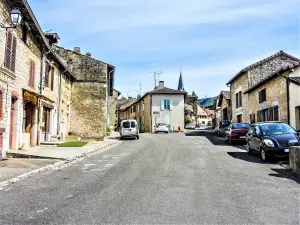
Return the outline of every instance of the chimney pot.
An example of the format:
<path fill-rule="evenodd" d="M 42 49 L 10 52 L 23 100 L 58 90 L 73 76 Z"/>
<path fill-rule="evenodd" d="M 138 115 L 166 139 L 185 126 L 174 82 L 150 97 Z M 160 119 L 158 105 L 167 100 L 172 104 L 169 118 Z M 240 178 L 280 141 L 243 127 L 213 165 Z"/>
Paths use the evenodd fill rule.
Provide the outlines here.
<path fill-rule="evenodd" d="M 74 47 L 74 52 L 79 53 L 80 55 L 81 51 L 80 47 Z"/>
<path fill-rule="evenodd" d="M 91 57 L 92 56 L 90 52 L 88 52 L 87 51 L 86 56 Z"/>

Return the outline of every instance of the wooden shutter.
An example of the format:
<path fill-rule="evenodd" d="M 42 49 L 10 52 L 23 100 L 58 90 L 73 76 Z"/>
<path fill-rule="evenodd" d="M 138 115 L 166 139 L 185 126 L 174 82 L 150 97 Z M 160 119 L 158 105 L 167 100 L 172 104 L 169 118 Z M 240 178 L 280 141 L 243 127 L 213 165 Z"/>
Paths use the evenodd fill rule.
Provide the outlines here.
<path fill-rule="evenodd" d="M 278 111 L 279 107 L 278 106 L 274 106 L 274 121 L 279 121 L 279 109 Z"/>
<path fill-rule="evenodd" d="M 170 100 L 170 111 L 174 110 L 173 109 L 173 100 Z"/>
<path fill-rule="evenodd" d="M 45 75 L 44 82 L 44 86 L 47 87 L 49 86 L 49 64 L 47 61 L 45 64 Z"/>
<path fill-rule="evenodd" d="M 161 100 L 161 107 L 160 108 L 162 112 L 164 109 L 164 100 Z"/>
<path fill-rule="evenodd" d="M 261 120 L 261 111 L 257 111 L 257 122 L 260 122 Z"/>
<path fill-rule="evenodd" d="M 12 49 L 11 62 L 11 69 L 14 73 L 15 69 L 16 56 L 16 52 L 17 38 L 15 37 L 13 37 Z"/>
<path fill-rule="evenodd" d="M 259 95 L 259 103 L 263 102 L 262 101 L 262 92 L 260 90 Z"/>
<path fill-rule="evenodd" d="M 54 88 L 54 67 L 52 67 L 51 70 L 51 89 L 53 92 Z"/>
<path fill-rule="evenodd" d="M 239 101 L 239 97 L 237 92 L 236 94 L 236 108 L 239 108 L 239 102 L 238 104 Z"/>
<path fill-rule="evenodd" d="M 8 32 L 7 35 L 6 41 L 5 58 L 4 66 L 7 68 L 11 70 L 12 60 L 13 43 L 13 36 L 11 32 Z"/>
<path fill-rule="evenodd" d="M 30 60 L 30 64 L 29 77 L 29 86 L 32 88 L 34 88 L 35 78 L 35 62 L 32 60 Z"/>

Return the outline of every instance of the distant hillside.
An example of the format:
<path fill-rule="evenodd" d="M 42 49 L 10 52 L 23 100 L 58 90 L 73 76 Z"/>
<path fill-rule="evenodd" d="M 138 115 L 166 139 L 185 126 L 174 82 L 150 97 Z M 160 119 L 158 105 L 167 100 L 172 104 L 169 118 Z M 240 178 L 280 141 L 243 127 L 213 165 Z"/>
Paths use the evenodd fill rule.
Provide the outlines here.
<path fill-rule="evenodd" d="M 201 105 L 208 109 L 214 110 L 215 109 L 215 105 L 214 103 L 217 98 L 218 97 L 210 97 L 208 98 L 204 98 L 198 99 L 199 106 L 200 105 Z"/>

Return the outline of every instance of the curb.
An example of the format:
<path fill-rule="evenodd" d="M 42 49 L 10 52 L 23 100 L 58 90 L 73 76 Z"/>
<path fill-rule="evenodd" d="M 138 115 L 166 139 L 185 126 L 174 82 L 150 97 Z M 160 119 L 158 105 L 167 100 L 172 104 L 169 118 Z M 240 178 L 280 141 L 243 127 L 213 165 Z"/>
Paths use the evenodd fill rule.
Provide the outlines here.
<path fill-rule="evenodd" d="M 64 160 L 65 161 L 58 162 L 52 165 L 49 165 L 20 175 L 16 177 L 0 183 L 0 191 L 5 189 L 10 185 L 19 181 L 35 176 L 35 175 L 49 171 L 61 170 L 62 169 L 69 166 L 70 165 L 78 162 L 82 160 L 86 157 L 90 156 L 97 153 L 98 151 L 103 150 L 108 150 L 109 148 L 117 146 L 123 143 L 124 142 L 119 141 L 115 141 L 115 142 L 99 147 L 93 147 L 90 151 L 80 154 L 82 155 L 72 157 Z"/>

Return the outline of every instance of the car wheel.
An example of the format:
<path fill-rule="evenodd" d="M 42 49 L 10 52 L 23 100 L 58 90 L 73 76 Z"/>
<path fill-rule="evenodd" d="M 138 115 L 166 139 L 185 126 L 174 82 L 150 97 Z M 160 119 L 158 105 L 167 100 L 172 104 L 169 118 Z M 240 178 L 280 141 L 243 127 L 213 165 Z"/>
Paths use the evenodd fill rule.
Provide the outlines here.
<path fill-rule="evenodd" d="M 120 140 L 123 140 L 125 138 L 121 137 L 120 136 Z"/>
<path fill-rule="evenodd" d="M 266 152 L 262 147 L 260 151 L 261 159 L 266 162 L 270 161 L 270 158 Z"/>
<path fill-rule="evenodd" d="M 247 151 L 249 154 L 253 153 L 253 151 L 250 147 L 248 140 L 246 144 Z"/>
<path fill-rule="evenodd" d="M 232 143 L 233 143 L 231 138 L 228 138 L 229 144 L 232 145 Z"/>

